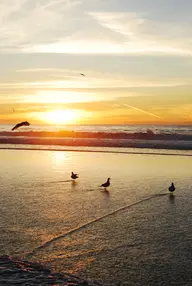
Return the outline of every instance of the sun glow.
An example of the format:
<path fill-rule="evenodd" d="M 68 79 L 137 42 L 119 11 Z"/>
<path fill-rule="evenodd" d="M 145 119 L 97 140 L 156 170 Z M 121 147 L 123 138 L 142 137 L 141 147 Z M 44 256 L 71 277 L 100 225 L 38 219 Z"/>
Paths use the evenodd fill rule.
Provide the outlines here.
<path fill-rule="evenodd" d="M 78 112 L 74 110 L 70 110 L 71 109 L 67 110 L 56 110 L 47 112 L 43 114 L 43 121 L 45 121 L 51 124 L 69 124 L 76 123 L 76 122 L 79 118 Z"/>

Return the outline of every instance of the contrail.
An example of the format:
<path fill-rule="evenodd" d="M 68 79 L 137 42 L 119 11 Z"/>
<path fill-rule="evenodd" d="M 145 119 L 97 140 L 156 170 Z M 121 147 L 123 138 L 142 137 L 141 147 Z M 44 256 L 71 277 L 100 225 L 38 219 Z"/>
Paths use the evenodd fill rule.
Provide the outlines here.
<path fill-rule="evenodd" d="M 157 118 L 162 119 L 161 117 L 152 113 L 151 113 L 139 108 L 126 104 L 123 105 L 131 108 L 135 110 L 137 110 L 144 113 Z"/>

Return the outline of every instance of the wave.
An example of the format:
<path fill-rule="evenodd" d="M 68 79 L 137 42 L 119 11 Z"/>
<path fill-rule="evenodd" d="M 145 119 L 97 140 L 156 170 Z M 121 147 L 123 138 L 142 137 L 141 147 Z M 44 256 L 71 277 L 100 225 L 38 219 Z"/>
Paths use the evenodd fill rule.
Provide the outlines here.
<path fill-rule="evenodd" d="M 177 133 L 180 134 L 191 134 L 192 136 L 192 125 L 43 125 L 36 125 L 32 124 L 31 126 L 27 127 L 23 127 L 18 131 L 27 131 L 25 132 L 32 131 L 37 132 L 37 131 L 41 132 L 45 131 L 50 132 L 64 131 L 83 132 L 92 132 L 115 133 L 126 133 L 126 134 L 138 132 L 147 132 L 147 130 L 151 130 L 153 133 L 158 134 L 164 133 L 167 134 Z M 13 125 L 0 125 L 0 132 L 3 131 L 11 131 Z"/>
<path fill-rule="evenodd" d="M 30 133 L 24 134 L 18 133 L 16 134 L 4 134 L 3 137 L 0 133 L 0 144 L 25 145 L 53 146 L 88 147 L 100 147 L 104 148 L 108 147 L 115 148 L 140 148 L 161 149 L 184 150 L 192 150 L 192 136 L 180 137 L 173 135 L 169 136 L 161 135 L 140 135 L 140 139 L 136 136 L 125 138 L 121 138 L 116 134 L 111 137 L 103 137 L 99 136 L 91 137 L 89 132 L 87 137 L 80 136 L 76 132 L 72 137 L 56 136 L 53 137 L 48 134 L 42 136 L 39 134 Z"/>
<path fill-rule="evenodd" d="M 192 140 L 192 133 L 184 133 L 172 131 L 164 130 L 164 132 L 156 133 L 151 129 L 147 129 L 146 131 L 132 132 L 128 133 L 120 129 L 115 131 L 115 132 L 110 129 L 103 131 L 76 131 L 70 130 L 48 131 L 36 131 L 30 130 L 32 131 L 26 130 L 22 131 L 18 130 L 13 132 L 9 131 L 0 131 L 0 138 L 9 137 L 18 137 L 41 138 L 50 138 L 54 139 L 61 138 L 86 138 L 109 139 L 135 139 L 158 140 Z"/>
<path fill-rule="evenodd" d="M 125 132 L 125 127 L 121 127 L 113 126 L 107 129 L 107 126 L 102 126 L 103 130 L 98 128 L 91 131 L 85 131 L 86 127 L 84 125 L 84 131 L 63 130 L 53 131 L 48 130 L 48 131 L 29 131 L 18 130 L 14 132 L 8 131 L 0 131 L 0 145 L 4 144 L 25 145 L 53 146 L 88 147 L 99 147 L 106 148 L 104 147 L 117 148 L 139 148 L 183 150 L 192 150 L 192 135 L 190 132 L 181 134 L 175 132 L 176 128 L 172 130 L 171 128 L 166 127 L 166 131 L 164 128 L 164 132 L 156 133 L 151 129 L 147 129 L 143 132 Z M 185 127 L 189 129 L 190 131 L 190 127 Z"/>

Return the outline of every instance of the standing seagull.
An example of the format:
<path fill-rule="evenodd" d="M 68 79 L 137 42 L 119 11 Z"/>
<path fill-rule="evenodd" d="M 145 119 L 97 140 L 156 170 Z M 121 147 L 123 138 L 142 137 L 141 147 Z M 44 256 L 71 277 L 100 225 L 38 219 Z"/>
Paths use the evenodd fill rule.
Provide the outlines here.
<path fill-rule="evenodd" d="M 106 188 L 110 186 L 110 178 L 108 178 L 106 183 L 103 184 L 99 187 L 103 187 Z"/>
<path fill-rule="evenodd" d="M 173 181 L 170 187 L 169 186 L 169 191 L 172 192 L 176 191 L 175 190 L 175 187 Z"/>
<path fill-rule="evenodd" d="M 73 174 L 75 173 L 71 172 L 71 178 L 74 180 L 78 178 L 78 174 Z"/>

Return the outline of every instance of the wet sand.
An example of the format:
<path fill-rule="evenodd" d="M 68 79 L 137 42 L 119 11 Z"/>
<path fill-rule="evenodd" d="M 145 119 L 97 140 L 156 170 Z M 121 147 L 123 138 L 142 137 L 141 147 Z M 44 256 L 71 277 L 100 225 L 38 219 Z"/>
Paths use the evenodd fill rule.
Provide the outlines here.
<path fill-rule="evenodd" d="M 0 163 L 1 195 L 0 205 L 1 215 L 0 255 L 9 255 L 42 263 L 53 271 L 73 274 L 85 279 L 94 279 L 105 285 L 148 285 L 190 285 L 192 273 L 190 254 L 191 250 L 191 240 L 190 227 L 192 220 L 191 157 L 151 155 L 88 153 L 52 151 L 28 151 L 0 150 L 1 159 Z M 100 190 L 99 185 L 105 181 L 109 175 L 112 179 L 108 192 Z M 72 183 L 69 176 L 72 170 L 80 174 L 80 178 L 76 184 Z M 176 190 L 174 197 L 169 195 L 167 189 L 171 181 L 175 182 Z"/>
<path fill-rule="evenodd" d="M 7 256 L 0 256 L 0 285 L 10 285 L 8 286 L 17 285 L 29 286 L 44 285 L 52 285 L 81 286 L 85 285 L 90 286 L 97 286 L 102 285 L 97 282 L 93 281 L 83 280 L 72 275 L 60 273 L 53 273 L 47 268 L 40 264 L 34 263 L 28 262 L 30 261 L 22 260 L 18 259 Z"/>

